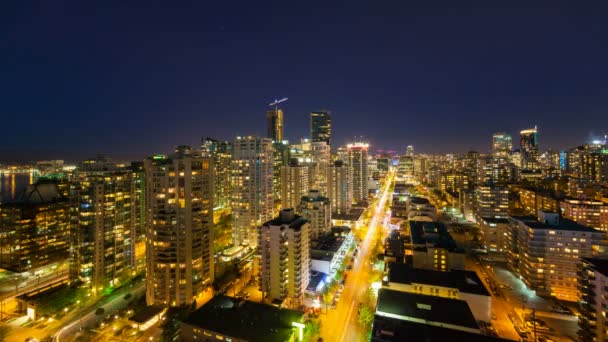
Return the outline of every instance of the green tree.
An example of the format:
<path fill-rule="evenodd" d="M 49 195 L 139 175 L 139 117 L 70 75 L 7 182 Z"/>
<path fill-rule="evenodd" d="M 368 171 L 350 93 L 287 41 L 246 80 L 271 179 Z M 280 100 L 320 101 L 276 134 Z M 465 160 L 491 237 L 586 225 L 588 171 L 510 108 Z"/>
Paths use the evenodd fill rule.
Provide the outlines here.
<path fill-rule="evenodd" d="M 359 314 L 358 320 L 362 327 L 366 329 L 370 329 L 372 325 L 374 318 L 374 310 L 368 305 L 362 305 L 360 309 Z"/>
<path fill-rule="evenodd" d="M 305 322 L 304 335 L 304 341 L 316 341 L 316 339 L 320 332 L 320 325 L 321 325 L 320 321 L 316 318 L 312 318 Z"/>

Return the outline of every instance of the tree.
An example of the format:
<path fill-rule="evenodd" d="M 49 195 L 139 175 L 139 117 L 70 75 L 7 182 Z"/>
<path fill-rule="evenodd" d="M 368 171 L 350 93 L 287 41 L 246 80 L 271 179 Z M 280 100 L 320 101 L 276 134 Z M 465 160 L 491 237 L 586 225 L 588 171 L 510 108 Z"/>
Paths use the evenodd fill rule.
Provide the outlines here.
<path fill-rule="evenodd" d="M 101 307 L 100 307 L 96 309 L 95 313 L 97 316 L 101 316 L 105 313 L 105 309 Z"/>
<path fill-rule="evenodd" d="M 362 305 L 360 309 L 359 314 L 358 320 L 361 325 L 366 329 L 367 329 L 371 328 L 374 318 L 374 310 L 368 305 Z"/>
<path fill-rule="evenodd" d="M 0 328 L 0 342 L 4 342 L 10 333 L 11 329 L 9 326 L 5 325 L 1 325 Z"/>
<path fill-rule="evenodd" d="M 305 322 L 304 335 L 304 341 L 315 341 L 315 339 L 320 332 L 320 323 L 318 319 L 317 318 L 313 318 Z"/>

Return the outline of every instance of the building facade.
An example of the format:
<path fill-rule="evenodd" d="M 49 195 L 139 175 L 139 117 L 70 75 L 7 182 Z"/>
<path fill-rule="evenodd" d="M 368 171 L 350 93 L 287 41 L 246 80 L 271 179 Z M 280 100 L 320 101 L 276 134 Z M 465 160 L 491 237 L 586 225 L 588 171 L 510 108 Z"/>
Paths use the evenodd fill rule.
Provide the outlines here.
<path fill-rule="evenodd" d="M 214 275 L 213 229 L 213 159 L 201 156 L 199 152 L 181 145 L 172 156 L 156 156 L 145 159 L 145 165 L 147 184 L 147 236 L 146 255 L 147 265 L 146 288 L 146 301 L 148 305 L 175 306 L 191 305 L 200 294 L 213 283 Z"/>
<path fill-rule="evenodd" d="M 608 286 L 608 259 L 587 258 L 583 258 L 580 267 L 580 276 L 579 289 L 581 293 L 580 314 L 578 318 L 579 329 L 578 334 L 580 341 L 589 341 L 604 342 L 608 341 L 608 291 L 606 290 Z"/>
<path fill-rule="evenodd" d="M 590 227 L 580 225 L 567 219 L 560 219 L 558 214 L 540 212 L 539 218 L 529 217 L 513 217 L 515 223 L 512 228 L 515 232 L 510 235 L 517 240 L 510 242 L 513 255 L 508 259 L 508 263 L 512 270 L 521 276 L 524 282 L 529 287 L 540 295 L 554 296 L 560 300 L 573 301 L 580 301 L 580 293 L 578 289 L 579 277 L 577 273 L 581 258 L 594 256 L 604 253 L 606 245 L 604 233 Z"/>
<path fill-rule="evenodd" d="M 604 232 L 608 232 L 608 204 L 598 200 L 594 200 L 564 199 L 560 204 L 562 216 L 583 225 L 592 227 Z"/>
<path fill-rule="evenodd" d="M 338 214 L 346 214 L 350 212 L 353 201 L 353 190 L 352 169 L 346 164 L 339 160 L 333 163 L 328 169 L 328 196 L 331 202 L 332 212 Z"/>
<path fill-rule="evenodd" d="M 33 185 L 28 186 L 15 202 L 1 203 L 0 208 L 0 268 L 22 273 L 29 270 L 33 270 L 56 263 L 67 261 L 70 253 L 70 230 L 69 203 L 68 199 L 62 195 L 54 182 L 39 182 Z"/>
<path fill-rule="evenodd" d="M 329 147 L 331 144 L 331 112 L 327 110 L 311 112 L 310 117 L 310 124 L 311 138 L 312 142 L 325 142 Z"/>
<path fill-rule="evenodd" d="M 358 203 L 361 202 L 366 202 L 368 197 L 368 174 L 367 159 L 369 144 L 358 142 L 358 143 L 347 144 L 348 156 L 348 163 L 352 169 L 353 189 L 353 200 Z"/>
<path fill-rule="evenodd" d="M 144 184 L 140 172 L 120 167 L 111 167 L 98 163 L 82 166 L 80 170 L 73 173 L 70 181 L 71 221 L 71 233 L 72 245 L 70 267 L 71 278 L 79 280 L 91 288 L 94 293 L 116 285 L 134 275 L 136 263 L 135 247 L 137 239 L 137 232 L 141 230 L 141 207 L 144 203 L 141 198 Z"/>
<path fill-rule="evenodd" d="M 283 141 L 283 112 L 280 108 L 276 107 L 271 109 L 266 112 L 267 134 L 267 138 L 271 139 L 271 141 L 275 142 L 279 142 Z"/>
<path fill-rule="evenodd" d="M 271 139 L 248 136 L 246 137 L 237 137 L 234 143 L 234 147 L 231 174 L 231 181 L 232 189 L 231 198 L 233 233 L 233 245 L 247 244 L 254 247 L 257 242 L 256 228 L 272 218 L 273 206 L 273 151 Z"/>
<path fill-rule="evenodd" d="M 330 201 L 328 198 L 321 196 L 320 192 L 316 190 L 311 190 L 307 196 L 303 196 L 299 205 L 299 212 L 310 224 L 310 235 L 311 239 L 315 239 L 324 234 L 330 232 L 331 228 L 331 208 Z"/>
<path fill-rule="evenodd" d="M 309 167 L 300 165 L 297 159 L 293 159 L 288 166 L 281 166 L 281 208 L 286 209 L 291 208 L 297 211 L 302 197 L 308 194 L 310 182 Z"/>
<path fill-rule="evenodd" d="M 304 293 L 308 284 L 310 276 L 310 250 L 309 223 L 302 217 L 298 215 L 291 209 L 283 209 L 276 219 L 266 222 L 260 229 L 258 247 L 261 255 L 260 288 L 266 298 L 280 301 L 287 300 L 289 305 L 296 305 L 302 302 Z"/>

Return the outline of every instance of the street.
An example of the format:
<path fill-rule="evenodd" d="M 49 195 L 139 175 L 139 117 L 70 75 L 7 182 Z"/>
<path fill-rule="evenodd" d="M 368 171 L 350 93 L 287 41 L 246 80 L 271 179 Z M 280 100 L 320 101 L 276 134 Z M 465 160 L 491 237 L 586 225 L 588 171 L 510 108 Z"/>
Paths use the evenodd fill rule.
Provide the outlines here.
<path fill-rule="evenodd" d="M 355 260 L 354 268 L 348 275 L 345 285 L 344 291 L 335 309 L 329 311 L 326 316 L 322 316 L 321 335 L 324 341 L 349 341 L 356 341 L 364 338 L 367 336 L 361 336 L 362 332 L 357 323 L 357 313 L 359 304 L 361 300 L 370 287 L 369 277 L 370 271 L 370 256 L 371 248 L 375 243 L 374 239 L 378 226 L 382 221 L 384 213 L 384 207 L 389 196 L 389 189 L 395 175 L 392 171 L 388 176 L 381 193 L 380 199 L 377 203 L 377 207 L 373 208 L 373 216 L 370 222 L 366 235 L 359 248 L 360 252 Z"/>

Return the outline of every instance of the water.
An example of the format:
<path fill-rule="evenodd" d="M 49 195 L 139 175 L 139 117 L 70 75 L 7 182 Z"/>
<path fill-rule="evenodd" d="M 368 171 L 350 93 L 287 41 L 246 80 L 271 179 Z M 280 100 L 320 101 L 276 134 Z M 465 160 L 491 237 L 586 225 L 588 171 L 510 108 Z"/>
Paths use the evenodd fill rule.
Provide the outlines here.
<path fill-rule="evenodd" d="M 0 202 L 9 202 L 17 198 L 20 194 L 33 180 L 32 174 L 28 173 L 16 173 L 8 174 L 2 173 L 0 176 Z"/>

